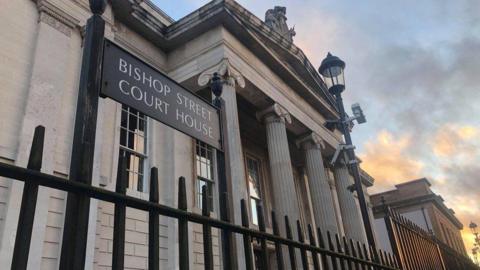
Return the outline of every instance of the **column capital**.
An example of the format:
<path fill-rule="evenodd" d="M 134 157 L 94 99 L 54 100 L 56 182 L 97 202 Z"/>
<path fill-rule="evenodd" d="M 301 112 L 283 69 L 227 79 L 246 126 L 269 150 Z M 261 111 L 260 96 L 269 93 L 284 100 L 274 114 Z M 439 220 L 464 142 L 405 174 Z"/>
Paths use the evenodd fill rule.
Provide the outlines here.
<path fill-rule="evenodd" d="M 310 133 L 305 135 L 296 140 L 296 146 L 305 150 L 312 149 L 325 149 L 325 145 L 323 139 L 317 134 L 313 132 Z"/>
<path fill-rule="evenodd" d="M 246 87 L 245 86 L 245 82 L 244 78 L 238 70 L 233 67 L 228 58 L 223 58 L 220 62 L 204 71 L 199 75 L 198 82 L 198 86 L 204 86 L 208 84 L 214 73 L 216 73 L 224 79 L 224 83 L 230 86 L 234 87 L 237 85 L 242 88 Z"/>
<path fill-rule="evenodd" d="M 259 121 L 265 121 L 266 123 L 280 121 L 285 123 L 286 122 L 290 124 L 292 122 L 290 114 L 286 109 L 277 103 L 276 103 L 272 105 L 263 110 L 256 113 L 256 116 Z"/>

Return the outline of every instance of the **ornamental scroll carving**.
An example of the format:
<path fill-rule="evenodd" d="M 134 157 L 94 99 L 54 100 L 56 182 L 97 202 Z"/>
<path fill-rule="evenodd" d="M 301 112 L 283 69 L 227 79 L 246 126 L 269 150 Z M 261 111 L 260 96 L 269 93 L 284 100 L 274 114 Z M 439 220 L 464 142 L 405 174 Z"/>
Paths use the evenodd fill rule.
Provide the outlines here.
<path fill-rule="evenodd" d="M 246 87 L 245 86 L 245 81 L 242 75 L 232 66 L 230 62 L 227 58 L 223 58 L 219 63 L 212 67 L 201 73 L 198 79 L 198 86 L 204 86 L 208 84 L 214 73 L 218 73 L 225 81 L 228 85 L 233 86 L 237 85 L 242 88 Z"/>

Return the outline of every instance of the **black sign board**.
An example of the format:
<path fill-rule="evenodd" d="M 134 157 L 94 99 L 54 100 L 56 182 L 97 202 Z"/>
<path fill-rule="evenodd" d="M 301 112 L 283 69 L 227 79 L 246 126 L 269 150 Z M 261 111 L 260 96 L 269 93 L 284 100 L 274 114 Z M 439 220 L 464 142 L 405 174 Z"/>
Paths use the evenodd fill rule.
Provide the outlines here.
<path fill-rule="evenodd" d="M 110 41 L 105 40 L 103 59 L 101 94 L 131 107 L 173 128 L 202 141 L 216 148 L 221 150 L 221 141 L 219 117 L 219 112 L 217 108 L 178 84 L 167 76 L 116 45 Z"/>

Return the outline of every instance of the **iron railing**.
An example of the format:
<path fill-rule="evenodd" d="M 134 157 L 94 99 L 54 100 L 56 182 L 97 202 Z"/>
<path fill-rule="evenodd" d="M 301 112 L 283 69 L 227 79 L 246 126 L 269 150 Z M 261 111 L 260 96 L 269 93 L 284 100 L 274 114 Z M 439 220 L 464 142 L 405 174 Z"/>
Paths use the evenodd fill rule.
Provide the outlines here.
<path fill-rule="evenodd" d="M 469 258 L 459 253 L 446 245 L 430 233 L 427 232 L 411 221 L 384 205 L 384 210 L 385 214 L 384 219 L 393 252 L 398 260 L 401 269 L 408 270 L 480 270 L 480 267 L 476 266 Z"/>
<path fill-rule="evenodd" d="M 124 269 L 126 207 L 128 207 L 149 212 L 148 269 L 159 270 L 159 215 L 173 218 L 178 221 L 179 253 L 179 269 L 184 270 L 189 269 L 189 248 L 188 223 L 198 223 L 203 225 L 203 248 L 205 269 L 214 269 L 212 245 L 212 228 L 220 229 L 228 238 L 238 233 L 243 236 L 246 269 L 272 269 L 268 259 L 267 245 L 275 246 L 277 269 L 289 268 L 298 270 L 297 259 L 302 269 L 400 269 L 396 259 L 385 251 L 375 250 L 363 244 L 316 229 L 316 231 L 309 225 L 307 230 L 308 240 L 306 238 L 299 221 L 296 222 L 298 236 L 294 238 L 288 217 L 285 215 L 286 236 L 279 235 L 280 230 L 275 214 L 271 213 L 273 233 L 266 233 L 263 209 L 258 205 L 259 221 L 259 230 L 249 229 L 249 217 L 245 200 L 241 200 L 242 226 L 212 218 L 209 215 L 206 187 L 203 187 L 202 215 L 187 211 L 187 196 L 184 177 L 179 177 L 178 208 L 158 204 L 158 168 L 151 168 L 150 185 L 150 197 L 148 201 L 126 195 L 126 174 L 120 165 L 115 192 L 86 184 L 79 181 L 73 181 L 40 172 L 43 153 L 44 128 L 40 126 L 35 129 L 33 143 L 27 168 L 4 163 L 0 163 L 0 177 L 22 181 L 25 183 L 12 261 L 11 269 L 19 270 L 26 269 L 36 204 L 38 187 L 42 186 L 64 191 L 80 196 L 115 203 L 113 239 L 112 269 Z M 253 257 L 253 240 L 259 243 L 261 256 L 260 262 L 256 266 Z M 235 269 L 228 260 L 223 259 L 223 269 Z M 288 252 L 288 257 L 283 257 L 284 246 Z M 298 250 L 301 258 L 295 258 Z M 125 161 L 121 160 L 121 165 L 125 166 Z M 228 257 L 235 254 L 223 254 Z M 227 249 L 226 253 L 233 251 Z"/>

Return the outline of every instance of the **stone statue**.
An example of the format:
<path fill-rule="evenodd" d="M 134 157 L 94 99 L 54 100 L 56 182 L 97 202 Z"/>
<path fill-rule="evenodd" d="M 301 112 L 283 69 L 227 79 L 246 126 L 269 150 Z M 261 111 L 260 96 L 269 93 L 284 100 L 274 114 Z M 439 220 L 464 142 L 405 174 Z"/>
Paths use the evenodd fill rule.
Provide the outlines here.
<path fill-rule="evenodd" d="M 287 18 L 286 17 L 286 7 L 275 6 L 274 9 L 270 9 L 266 11 L 265 18 L 265 23 L 270 27 L 281 35 L 285 38 L 290 41 L 293 41 L 293 36 L 297 35 L 294 29 L 294 28 L 289 29 L 286 22 Z"/>

